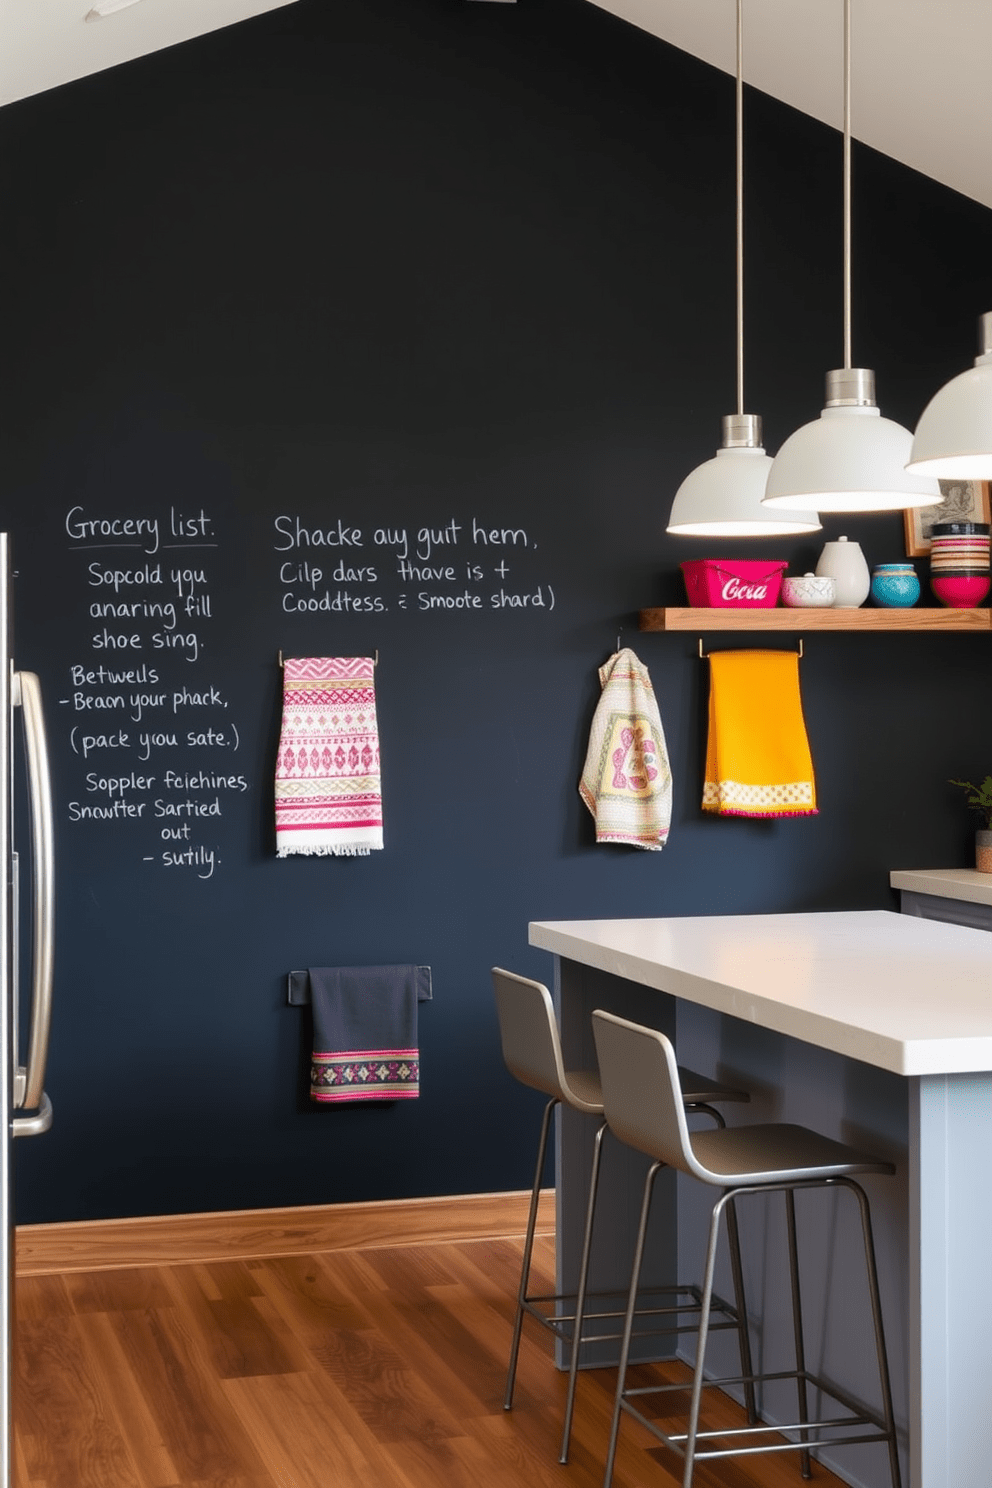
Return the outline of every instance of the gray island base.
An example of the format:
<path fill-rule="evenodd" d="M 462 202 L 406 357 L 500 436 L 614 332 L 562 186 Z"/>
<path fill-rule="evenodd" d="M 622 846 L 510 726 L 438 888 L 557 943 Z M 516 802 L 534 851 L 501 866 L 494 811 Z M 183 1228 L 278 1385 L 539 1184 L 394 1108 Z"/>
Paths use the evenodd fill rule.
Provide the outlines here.
<path fill-rule="evenodd" d="M 963 1488 L 989 1481 L 988 1423 L 992 1394 L 992 1305 L 989 1288 L 992 1191 L 988 1179 L 992 1133 L 992 943 L 985 931 L 896 913 L 860 912 L 531 923 L 529 940 L 555 956 L 554 987 L 568 1066 L 594 1064 L 590 1014 L 598 1006 L 662 1029 L 674 1038 L 681 1063 L 750 1090 L 751 1104 L 724 1111 L 729 1123 L 772 1120 L 799 1122 L 896 1162 L 896 1177 L 868 1179 L 904 1476 L 910 1488 Z M 857 1221 L 849 1196 L 833 1192 L 806 1196 L 798 1214 L 810 1367 L 877 1406 Z M 758 1369 L 788 1368 L 792 1360 L 783 1216 L 768 1198 L 743 1201 L 740 1216 L 749 1314 Z M 607 1138 L 593 1285 L 624 1289 L 644 1165 L 638 1155 Z M 652 1281 L 699 1280 L 709 1197 L 691 1180 L 669 1174 L 656 1203 Z M 558 1136 L 558 1285 L 574 1288 L 594 1122 L 564 1113 Z M 884 1448 L 851 1447 L 820 1453 L 825 1465 L 849 1482 L 880 1488 L 890 1483 Z M 762 1403 L 768 1420 L 793 1419 L 794 1400 L 769 1394 Z M 713 1353 L 714 1371 L 738 1373 L 732 1334 Z M 644 1356 L 676 1353 L 675 1339 Z"/>

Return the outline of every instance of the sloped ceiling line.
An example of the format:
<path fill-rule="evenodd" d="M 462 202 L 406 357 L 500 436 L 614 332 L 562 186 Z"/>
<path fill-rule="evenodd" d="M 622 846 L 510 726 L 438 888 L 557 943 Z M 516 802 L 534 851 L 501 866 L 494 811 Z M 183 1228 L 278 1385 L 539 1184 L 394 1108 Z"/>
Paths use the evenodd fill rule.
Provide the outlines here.
<path fill-rule="evenodd" d="M 852 134 L 865 144 L 992 208 L 992 110 L 989 105 L 989 59 L 992 55 L 992 5 L 986 0 L 854 0 L 852 11 Z M 832 127 L 842 128 L 842 47 L 843 9 L 841 0 L 747 0 L 745 7 L 745 80 L 752 86 Z M 600 7 L 729 74 L 735 74 L 735 0 L 589 0 Z"/>
<path fill-rule="evenodd" d="M 87 15 L 93 8 L 93 0 L 0 0 L 0 104 L 6 104 L 171 46 L 277 8 L 293 0 L 180 0 L 145 0 L 109 13 L 87 25 Z"/>
<path fill-rule="evenodd" d="M 992 111 L 989 107 L 989 59 L 992 55 L 992 4 L 987 0 L 855 0 L 853 18 L 853 133 L 865 144 L 992 208 Z M 0 0 L 0 104 L 6 104 L 289 4 L 289 0 L 142 0 L 85 25 L 93 0 Z M 745 78 L 750 85 L 836 128 L 842 124 L 842 0 L 747 0 L 745 11 Z M 731 75 L 735 72 L 735 0 L 587 0 Z"/>

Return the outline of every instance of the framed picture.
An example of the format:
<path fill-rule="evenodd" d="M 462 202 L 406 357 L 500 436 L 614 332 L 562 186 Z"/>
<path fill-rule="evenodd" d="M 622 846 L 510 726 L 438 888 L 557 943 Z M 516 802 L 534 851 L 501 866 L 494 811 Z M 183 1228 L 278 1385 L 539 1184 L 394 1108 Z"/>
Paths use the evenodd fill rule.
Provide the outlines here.
<path fill-rule="evenodd" d="M 904 511 L 905 545 L 907 557 L 929 556 L 931 549 L 931 529 L 934 523 L 958 521 L 990 522 L 990 483 L 986 481 L 940 480 L 939 484 L 943 499 L 940 504 L 921 508 L 911 508 Z"/>

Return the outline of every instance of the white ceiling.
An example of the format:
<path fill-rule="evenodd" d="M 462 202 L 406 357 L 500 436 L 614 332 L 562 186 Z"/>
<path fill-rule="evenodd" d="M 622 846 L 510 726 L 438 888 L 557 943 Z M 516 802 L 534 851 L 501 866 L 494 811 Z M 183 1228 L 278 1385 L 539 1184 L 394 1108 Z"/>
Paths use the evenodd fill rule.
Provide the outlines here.
<path fill-rule="evenodd" d="M 99 0 L 0 0 L 0 104 L 4 104 L 184 41 L 286 4 L 292 0 L 144 0 L 88 23 L 84 18 Z"/>
<path fill-rule="evenodd" d="M 866 144 L 992 208 L 992 0 L 852 0 L 852 135 Z M 744 0 L 744 80 L 760 90 L 838 129 L 842 127 L 843 85 L 843 0 Z M 736 0 L 591 0 L 596 4 L 728 73 L 736 72 Z"/>

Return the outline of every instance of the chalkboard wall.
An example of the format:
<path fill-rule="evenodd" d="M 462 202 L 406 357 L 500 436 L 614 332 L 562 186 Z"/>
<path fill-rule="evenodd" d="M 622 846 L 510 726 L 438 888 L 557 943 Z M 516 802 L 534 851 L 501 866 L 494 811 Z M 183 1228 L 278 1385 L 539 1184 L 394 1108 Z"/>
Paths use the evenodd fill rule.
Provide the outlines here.
<path fill-rule="evenodd" d="M 512 7 L 451 0 L 305 0 L 264 17 L 4 109 L 0 116 L 4 386 L 0 513 L 15 547 L 17 664 L 41 673 L 51 725 L 60 854 L 57 995 L 48 1085 L 56 1110 L 52 1133 L 17 1150 L 19 1219 L 43 1221 L 512 1189 L 528 1183 L 537 1103 L 501 1067 L 488 973 L 493 962 L 548 977 L 548 959 L 526 947 L 528 919 L 892 906 L 890 867 L 967 862 L 971 824 L 947 777 L 992 770 L 987 637 L 814 637 L 801 673 L 822 812 L 813 820 L 704 820 L 699 809 L 707 680 L 692 637 L 637 634 L 636 610 L 682 597 L 677 563 L 714 547 L 663 533 L 675 486 L 718 445 L 720 416 L 734 409 L 733 81 L 579 0 L 524 0 Z M 839 135 L 750 91 L 747 98 L 748 407 L 763 413 L 770 448 L 821 408 L 824 372 L 841 361 Z M 882 411 L 910 425 L 935 387 L 971 360 L 976 316 L 992 305 L 992 213 L 860 147 L 855 150 L 855 362 L 877 368 Z M 376 653 L 386 847 L 362 859 L 275 858 L 272 787 L 280 711 L 279 656 Z M 414 1103 L 315 1109 L 307 1098 L 308 1014 L 286 1004 L 286 974 L 295 967 L 395 962 L 430 964 L 435 1000 L 421 1008 L 422 1097 Z M 676 780 L 671 838 L 663 854 L 599 847 L 576 789 L 603 662 L 621 639 L 651 668 Z M 903 556 L 899 516 L 828 520 L 822 536 L 771 541 L 760 552 L 811 568 L 823 541 L 847 530 L 874 563 Z"/>

